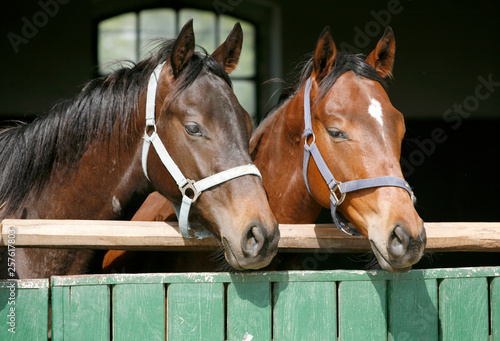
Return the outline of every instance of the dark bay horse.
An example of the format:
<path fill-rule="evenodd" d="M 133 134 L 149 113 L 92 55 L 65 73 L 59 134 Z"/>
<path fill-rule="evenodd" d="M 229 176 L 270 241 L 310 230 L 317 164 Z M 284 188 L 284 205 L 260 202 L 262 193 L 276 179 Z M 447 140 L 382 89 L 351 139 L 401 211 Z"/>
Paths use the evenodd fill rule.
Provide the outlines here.
<path fill-rule="evenodd" d="M 236 66 L 240 55 L 243 36 L 240 25 L 236 24 L 224 43 L 211 55 L 195 51 L 195 39 L 191 19 L 174 40 L 164 40 L 154 55 L 129 68 L 122 68 L 107 77 L 89 82 L 76 98 L 59 103 L 45 115 L 30 124 L 20 124 L 0 132 L 0 204 L 6 203 L 0 210 L 0 218 L 81 219 L 118 219 L 129 216 L 152 191 L 157 191 L 170 200 L 189 210 L 192 219 L 198 221 L 222 242 L 228 263 L 236 269 L 255 269 L 267 266 L 276 253 L 279 236 L 276 219 L 270 209 L 261 180 L 249 154 L 249 137 L 252 130 L 251 120 L 234 95 L 228 75 Z M 36 278 L 62 274 L 77 274 L 86 272 L 94 255 L 93 251 L 79 250 L 16 249 L 17 278 Z M 2 279 L 7 277 L 7 256 L 4 248 L 0 266 Z M 152 86 L 158 90 L 148 92 Z M 213 180 L 216 173 L 220 181 Z M 184 207 L 185 201 L 192 205 Z"/>
<path fill-rule="evenodd" d="M 313 57 L 305 64 L 298 82 L 288 96 L 253 133 L 250 144 L 252 158 L 261 171 L 271 207 L 279 222 L 289 224 L 314 223 L 323 208 L 331 208 L 333 199 L 336 209 L 350 222 L 350 226 L 369 239 L 373 251 L 382 269 L 393 272 L 407 272 L 421 257 L 425 246 L 426 238 L 423 222 L 415 210 L 411 191 L 404 180 L 399 162 L 402 141 L 405 131 L 403 115 L 393 107 L 386 92 L 384 79 L 392 75 L 395 51 L 395 39 L 392 29 L 388 27 L 374 50 L 365 59 L 358 55 L 347 55 L 338 51 L 331 37 L 330 31 L 327 27 L 320 36 Z M 308 154 L 304 158 L 305 146 L 310 150 L 314 143 L 324 162 L 320 172 L 316 159 Z M 113 263 L 113 255 L 108 253 L 105 265 L 110 269 L 121 269 L 120 261 Z M 187 261 L 181 268 L 188 270 L 190 264 L 195 264 L 194 253 L 177 258 Z M 344 230 L 348 224 L 334 212 L 333 218 Z M 310 126 L 307 132 L 305 120 L 306 105 L 310 107 Z M 135 261 L 142 265 L 146 263 L 115 252 L 124 261 Z M 332 172 L 329 186 L 325 180 L 325 168 Z M 163 216 L 168 216 L 168 209 L 165 205 Z M 307 94 L 311 104 L 304 104 Z M 145 252 L 141 257 L 152 257 Z M 350 190 L 343 185 L 352 185 Z M 361 184 L 371 185 L 364 188 Z"/>

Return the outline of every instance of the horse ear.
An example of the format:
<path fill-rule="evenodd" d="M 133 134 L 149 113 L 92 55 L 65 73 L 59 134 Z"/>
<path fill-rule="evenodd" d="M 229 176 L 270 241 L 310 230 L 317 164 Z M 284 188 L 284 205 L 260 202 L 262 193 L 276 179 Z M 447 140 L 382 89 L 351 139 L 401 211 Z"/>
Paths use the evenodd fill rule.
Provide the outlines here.
<path fill-rule="evenodd" d="M 329 73 L 333 66 L 336 56 L 337 50 L 334 42 L 331 36 L 330 29 L 327 25 L 322 32 L 318 41 L 316 47 L 313 60 L 313 76 L 316 80 L 318 82 L 322 80 Z"/>
<path fill-rule="evenodd" d="M 394 34 L 392 28 L 388 26 L 385 31 L 383 36 L 377 44 L 376 48 L 374 49 L 366 59 L 366 62 L 374 68 L 379 74 L 383 78 L 392 77 L 392 71 L 394 62 L 395 50 L 395 39 Z"/>
<path fill-rule="evenodd" d="M 236 67 L 241 53 L 243 38 L 243 32 L 241 26 L 238 21 L 234 26 L 232 30 L 229 34 L 224 43 L 223 43 L 212 53 L 212 57 L 224 68 L 226 73 L 231 73 Z"/>
<path fill-rule="evenodd" d="M 194 53 L 195 43 L 195 39 L 193 27 L 193 21 L 191 18 L 184 26 L 180 32 L 174 44 L 170 58 L 170 62 L 172 69 L 174 77 L 177 77 L 180 73 L 186 66 Z"/>

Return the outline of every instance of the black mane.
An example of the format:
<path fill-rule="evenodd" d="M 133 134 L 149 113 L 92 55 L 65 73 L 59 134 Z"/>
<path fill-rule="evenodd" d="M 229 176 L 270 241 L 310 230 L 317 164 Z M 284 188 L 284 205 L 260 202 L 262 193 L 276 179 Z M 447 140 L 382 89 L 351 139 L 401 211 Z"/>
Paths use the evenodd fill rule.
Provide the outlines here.
<path fill-rule="evenodd" d="M 383 78 L 378 74 L 376 70 L 365 61 L 365 56 L 361 54 L 345 54 L 337 50 L 336 58 L 332 69 L 326 77 L 321 80 L 319 84 L 318 97 L 320 101 L 326 96 L 334 84 L 341 75 L 348 71 L 352 71 L 357 75 L 379 82 L 387 90 L 387 85 Z M 300 69 L 294 73 L 297 75 L 294 78 L 299 80 L 290 85 L 286 85 L 277 103 L 264 118 L 268 116 L 277 110 L 305 84 L 312 73 L 313 65 L 313 55 L 305 61 L 307 62 L 298 65 Z"/>
<path fill-rule="evenodd" d="M 0 208 L 6 202 L 6 207 L 0 209 L 1 213 L 9 213 L 19 206 L 33 189 L 38 194 L 48 180 L 53 171 L 57 169 L 69 171 L 76 166 L 88 146 L 97 140 L 111 142 L 114 130 L 120 133 L 114 140 L 118 143 L 127 145 L 129 136 L 133 132 L 133 123 L 138 116 L 138 105 L 140 92 L 147 86 L 151 74 L 156 66 L 169 59 L 175 40 L 162 40 L 151 57 L 129 67 L 122 67 L 106 77 L 95 79 L 87 83 L 75 98 L 61 101 L 30 124 L 17 123 L 6 129 L 0 131 Z M 204 51 L 204 53 L 195 53 L 187 66 L 180 74 L 176 82 L 176 91 L 181 91 L 193 83 L 203 69 L 221 78 L 231 86 L 231 81 L 221 66 Z M 119 124 L 119 129 L 114 128 Z"/>

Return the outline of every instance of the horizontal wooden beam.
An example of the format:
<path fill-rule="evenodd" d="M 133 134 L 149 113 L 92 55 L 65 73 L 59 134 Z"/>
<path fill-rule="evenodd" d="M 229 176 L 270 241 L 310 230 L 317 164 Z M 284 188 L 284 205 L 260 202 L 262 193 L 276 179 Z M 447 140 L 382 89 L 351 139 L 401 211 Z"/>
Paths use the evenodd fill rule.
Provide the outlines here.
<path fill-rule="evenodd" d="M 176 223 L 127 221 L 48 220 L 36 220 L 6 219 L 0 222 L 1 227 L 0 246 L 13 245 L 17 247 L 116 249 L 125 250 L 214 250 L 220 247 L 217 238 L 209 238 L 202 240 L 182 238 Z M 475 251 L 486 252 L 500 252 L 500 223 L 426 223 L 427 241 L 426 251 L 431 252 Z M 334 224 L 305 224 L 297 225 L 281 224 L 279 248 L 281 252 L 307 252 L 318 250 L 338 253 L 365 252 L 369 250 L 369 244 L 366 238 L 348 236 L 335 228 Z"/>

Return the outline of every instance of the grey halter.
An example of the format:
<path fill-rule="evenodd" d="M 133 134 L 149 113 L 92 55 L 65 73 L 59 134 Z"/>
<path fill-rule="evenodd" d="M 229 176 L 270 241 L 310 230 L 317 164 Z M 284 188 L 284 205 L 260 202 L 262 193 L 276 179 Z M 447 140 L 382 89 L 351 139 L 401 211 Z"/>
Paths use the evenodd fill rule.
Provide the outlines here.
<path fill-rule="evenodd" d="M 199 196 L 202 192 L 215 186 L 235 178 L 246 175 L 254 175 L 262 178 L 260 172 L 254 164 L 249 164 L 235 167 L 215 174 L 201 180 L 196 181 L 186 178 L 180 170 L 169 154 L 156 131 L 155 116 L 155 106 L 158 81 L 164 62 L 156 67 L 150 78 L 147 91 L 146 108 L 146 131 L 145 129 L 142 157 L 142 165 L 145 176 L 149 180 L 147 169 L 147 161 L 150 145 L 152 144 L 162 162 L 175 181 L 182 194 L 182 202 L 180 205 L 172 202 L 178 218 L 180 231 L 184 238 L 194 238 L 202 239 L 212 236 L 209 230 L 198 231 L 191 229 L 188 221 L 191 204 L 196 201 Z M 154 131 L 150 134 L 147 132 L 150 127 Z"/>
<path fill-rule="evenodd" d="M 412 191 L 410 186 L 404 179 L 392 176 L 384 176 L 380 177 L 342 182 L 336 180 L 320 153 L 315 142 L 315 136 L 312 127 L 311 116 L 310 93 L 312 82 L 311 78 L 309 78 L 306 85 L 304 97 L 304 115 L 305 127 L 303 136 L 305 137 L 304 149 L 303 172 L 304 180 L 309 193 L 311 193 L 308 182 L 307 174 L 310 156 L 312 156 L 322 176 L 330 190 L 330 205 L 332 218 L 338 229 L 339 229 L 350 235 L 360 235 L 360 233 L 346 221 L 341 219 L 336 211 L 337 207 L 343 202 L 347 193 L 363 189 L 387 186 L 400 187 L 407 191 L 414 203 L 416 199 Z M 307 138 L 313 136 L 313 141 L 308 146 Z"/>

